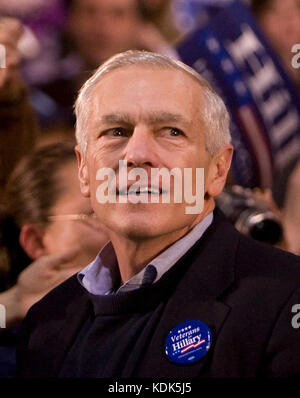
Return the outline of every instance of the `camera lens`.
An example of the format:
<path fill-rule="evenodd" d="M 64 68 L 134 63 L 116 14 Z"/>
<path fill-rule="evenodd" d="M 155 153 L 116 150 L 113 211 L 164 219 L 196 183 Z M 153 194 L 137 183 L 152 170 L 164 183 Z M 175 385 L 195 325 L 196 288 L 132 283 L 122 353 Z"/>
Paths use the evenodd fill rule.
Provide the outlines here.
<path fill-rule="evenodd" d="M 271 219 L 264 219 L 252 226 L 252 227 L 249 232 L 249 235 L 256 240 L 267 243 L 274 244 L 278 243 L 282 238 L 282 229 L 280 225 L 275 221 Z"/>
<path fill-rule="evenodd" d="M 281 241 L 283 234 L 282 226 L 280 221 L 276 215 L 271 211 L 270 211 L 265 203 L 255 197 L 252 192 L 243 188 L 238 186 L 235 186 L 230 189 L 225 190 L 215 199 L 218 206 L 224 213 L 227 217 L 240 232 L 251 237 L 256 240 L 274 245 L 279 243 Z"/>

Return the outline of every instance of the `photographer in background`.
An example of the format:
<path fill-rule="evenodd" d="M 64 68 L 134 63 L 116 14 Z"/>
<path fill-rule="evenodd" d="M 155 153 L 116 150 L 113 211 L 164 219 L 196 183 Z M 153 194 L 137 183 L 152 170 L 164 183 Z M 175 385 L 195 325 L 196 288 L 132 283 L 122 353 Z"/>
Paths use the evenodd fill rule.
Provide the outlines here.
<path fill-rule="evenodd" d="M 5 47 L 6 57 L 6 68 L 0 68 L 0 203 L 3 189 L 10 173 L 18 161 L 25 155 L 32 151 L 38 135 L 38 128 L 35 115 L 28 101 L 27 91 L 25 85 L 20 76 L 20 67 L 21 57 L 17 47 L 19 41 L 23 32 L 23 28 L 20 22 L 11 18 L 0 18 L 0 44 Z"/>

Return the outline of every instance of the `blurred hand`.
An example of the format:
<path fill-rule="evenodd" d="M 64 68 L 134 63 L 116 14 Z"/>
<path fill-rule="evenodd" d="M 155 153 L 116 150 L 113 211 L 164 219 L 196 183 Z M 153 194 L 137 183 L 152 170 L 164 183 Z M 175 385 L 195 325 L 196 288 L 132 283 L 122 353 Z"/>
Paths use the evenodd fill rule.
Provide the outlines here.
<path fill-rule="evenodd" d="M 147 23 L 143 21 L 140 25 L 138 31 L 137 38 L 137 42 L 136 44 L 137 48 L 141 48 L 151 52 L 154 52 L 170 56 L 177 59 L 179 58 L 177 53 L 159 31 L 153 23 Z"/>
<path fill-rule="evenodd" d="M 19 51 L 17 47 L 19 40 L 22 35 L 23 31 L 23 27 L 21 23 L 17 20 L 12 18 L 5 17 L 1 18 L 0 16 L 0 44 L 5 47 L 6 53 L 6 68 L 0 68 L 0 90 L 5 87 L 16 81 L 19 81 L 20 77 L 20 65 L 21 57 Z"/>
<path fill-rule="evenodd" d="M 63 253 L 54 255 L 44 256 L 35 261 L 22 271 L 19 276 L 15 285 L 6 291 L 0 294 L 0 303 L 5 305 L 7 317 L 7 326 L 10 327 L 24 318 L 30 307 L 38 301 L 51 290 L 68 278 L 77 272 L 82 268 L 73 265 L 72 261 L 78 254 L 78 249 L 70 250 Z"/>
<path fill-rule="evenodd" d="M 269 208 L 280 220 L 282 219 L 282 215 L 280 210 L 277 206 L 274 200 L 272 195 L 272 191 L 269 189 L 262 190 L 258 188 L 254 188 L 253 190 L 253 194 L 259 199 L 263 201 Z"/>
<path fill-rule="evenodd" d="M 68 278 L 81 269 L 80 267 L 74 267 L 72 261 L 78 253 L 78 250 L 68 250 L 68 251 L 60 254 L 44 256 L 35 261 L 21 272 L 14 287 L 16 288 L 16 298 L 19 305 L 21 314 L 25 316 L 29 308 L 51 290 Z"/>

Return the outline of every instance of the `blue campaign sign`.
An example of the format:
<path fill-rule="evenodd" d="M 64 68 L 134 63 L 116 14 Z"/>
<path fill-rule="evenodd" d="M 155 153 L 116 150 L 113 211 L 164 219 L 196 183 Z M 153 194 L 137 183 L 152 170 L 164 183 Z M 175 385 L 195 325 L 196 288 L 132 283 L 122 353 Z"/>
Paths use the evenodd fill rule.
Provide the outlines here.
<path fill-rule="evenodd" d="M 235 183 L 248 187 L 271 187 L 275 173 L 285 168 L 300 152 L 300 104 L 297 92 L 275 55 L 260 31 L 249 9 L 239 1 L 236 1 L 222 9 L 205 24 L 188 35 L 178 47 L 178 53 L 183 61 L 194 68 L 209 81 L 224 100 L 230 112 L 232 121 L 231 128 L 234 146 L 236 150 L 233 161 L 233 177 Z"/>
<path fill-rule="evenodd" d="M 175 20 L 180 30 L 189 31 L 196 28 L 198 23 L 202 20 L 203 14 L 207 14 L 213 13 L 221 7 L 227 6 L 227 5 L 234 0 L 172 0 L 171 5 Z"/>

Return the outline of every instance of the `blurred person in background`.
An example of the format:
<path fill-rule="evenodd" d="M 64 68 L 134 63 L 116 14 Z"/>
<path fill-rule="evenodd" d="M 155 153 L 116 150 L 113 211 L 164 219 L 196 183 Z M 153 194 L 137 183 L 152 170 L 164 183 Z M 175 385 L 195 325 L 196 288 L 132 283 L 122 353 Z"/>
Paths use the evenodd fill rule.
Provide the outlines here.
<path fill-rule="evenodd" d="M 283 216 L 283 223 L 287 244 L 287 250 L 291 251 L 291 252 L 300 256 L 300 160 L 298 160 L 297 164 L 294 168 L 288 180 L 287 190 L 286 195 L 286 199 L 282 210 Z"/>
<path fill-rule="evenodd" d="M 5 47 L 6 53 L 6 68 L 0 68 L 0 203 L 2 193 L 8 177 L 10 173 L 18 161 L 25 155 L 31 152 L 35 144 L 38 134 L 38 127 L 35 114 L 28 101 L 28 96 L 26 87 L 20 75 L 20 55 L 17 49 L 17 44 L 23 32 L 23 28 L 20 22 L 11 18 L 0 18 L 0 44 Z"/>
<path fill-rule="evenodd" d="M 66 15 L 63 0 L 13 0 L 8 2 L 4 0 L 0 0 L 0 15 L 13 17 L 22 22 L 25 28 L 24 31 L 27 37 L 23 47 L 23 55 L 26 61 L 22 68 L 27 81 L 30 85 L 39 83 L 50 79 L 57 74 L 57 66 L 59 62 L 60 52 L 60 41 L 61 31 L 64 25 Z"/>
<path fill-rule="evenodd" d="M 286 241 L 288 250 L 295 254 L 300 255 L 300 161 L 298 160 L 297 164 L 294 168 L 288 180 L 287 188 L 286 197 L 282 211 L 282 217 L 285 234 Z"/>
<path fill-rule="evenodd" d="M 288 0 L 284 1 L 276 0 L 251 0 L 251 6 L 252 10 L 256 16 L 261 28 L 272 46 L 280 57 L 283 65 L 300 90 L 300 69 L 296 69 L 292 67 L 292 58 L 294 55 L 291 51 L 293 46 L 298 43 L 300 43 L 300 4 L 299 0 Z"/>
<path fill-rule="evenodd" d="M 24 78 L 30 87 L 30 100 L 36 112 L 43 131 L 57 130 L 57 124 L 65 129 L 74 125 L 74 119 L 72 109 L 78 90 L 86 79 L 98 65 L 116 53 L 130 49 L 144 49 L 178 57 L 177 53 L 169 42 L 169 35 L 165 36 L 165 31 L 150 19 L 148 13 L 139 0 L 66 0 L 40 0 L 3 2 L 0 0 L 0 15 L 8 15 L 20 19 L 26 27 L 26 32 L 30 31 L 25 52 L 25 59 L 22 66 Z"/>
<path fill-rule="evenodd" d="M 174 57 L 178 57 L 177 53 L 160 31 L 152 22 L 144 18 L 138 0 L 65 0 L 66 10 L 65 26 L 61 33 L 61 57 L 56 66 L 56 73 L 50 78 L 34 87 L 41 91 L 36 95 L 37 99 L 42 94 L 48 97 L 43 101 L 37 101 L 37 110 L 40 114 L 53 115 L 48 120 L 55 121 L 59 118 L 68 125 L 73 125 L 74 121 L 72 109 L 77 93 L 82 84 L 101 63 L 116 53 L 130 49 L 143 49 L 163 53 Z M 41 104 L 45 107 L 42 110 Z"/>
<path fill-rule="evenodd" d="M 84 198 L 80 192 L 77 174 L 76 159 L 73 142 L 68 143 L 58 143 L 40 148 L 22 160 L 10 177 L 5 194 L 5 199 L 0 220 L 0 260 L 2 275 L 1 279 L 3 292 L 0 296 L 0 303 L 6 305 L 8 321 L 8 327 L 17 324 L 26 314 L 30 306 L 41 298 L 50 290 L 80 269 L 84 263 L 91 261 L 106 242 L 107 238 L 103 228 L 93 214 L 89 199 Z M 2 340 L 7 351 L 5 342 L 13 340 L 10 329 L 5 335 L 1 334 Z M 7 369 L 7 359 L 6 355 L 1 355 L 2 365 L 0 369 Z M 40 261 L 28 267 L 33 260 Z M 14 344 L 12 344 L 11 356 L 14 352 Z"/>
<path fill-rule="evenodd" d="M 69 143 L 57 143 L 42 147 L 23 159 L 10 176 L 4 195 L 4 203 L 2 207 L 1 239 L 2 249 L 4 248 L 9 262 L 6 287 L 13 285 L 19 274 L 31 261 L 39 258 L 44 255 L 59 253 L 71 248 L 81 249 L 79 254 L 73 261 L 73 267 L 80 266 L 83 261 L 91 261 L 106 241 L 106 236 L 100 226 L 98 219 L 94 218 L 89 199 L 81 197 L 77 175 L 76 159 L 73 142 Z"/>
<path fill-rule="evenodd" d="M 72 108 L 78 90 L 86 79 L 98 65 L 117 52 L 131 49 L 143 49 L 163 53 L 174 57 L 178 57 L 177 53 L 169 42 L 169 35 L 165 36 L 165 31 L 149 18 L 149 13 L 138 0 L 54 0 L 50 3 L 45 0 L 33 0 L 29 2 L 21 1 L 17 7 L 15 2 L 2 4 L 0 0 L 0 14 L 14 16 L 21 19 L 31 32 L 30 44 L 25 51 L 27 55 L 35 52 L 36 56 L 27 57 L 22 68 L 24 76 L 30 87 L 30 100 L 36 111 L 42 129 L 57 131 L 57 124 L 64 125 L 66 129 L 74 124 Z"/>
<path fill-rule="evenodd" d="M 70 11 L 67 23 L 67 30 L 75 47 L 85 64 L 90 70 L 94 69 L 111 56 L 119 52 L 125 51 L 129 49 L 142 49 L 150 51 L 163 52 L 171 52 L 176 55 L 166 40 L 153 23 L 144 21 L 140 1 L 134 0 L 69 0 Z"/>
<path fill-rule="evenodd" d="M 138 4 L 142 15 L 145 21 L 148 21 L 154 24 L 168 41 L 169 42 L 174 44 L 180 39 L 181 33 L 175 24 L 174 17 L 172 10 L 172 6 L 173 0 L 139 0 Z"/>
<path fill-rule="evenodd" d="M 297 255 L 300 255 L 300 153 L 298 158 L 291 162 L 287 168 L 280 173 L 275 180 L 272 191 L 272 200 L 280 215 L 284 233 L 284 244 L 283 249 L 291 252 Z"/>
<path fill-rule="evenodd" d="M 291 51 L 294 45 L 300 43 L 300 0 L 287 0 L 283 2 L 279 0 L 252 0 L 251 5 L 252 10 L 256 16 L 261 28 L 272 46 L 277 53 L 282 64 L 300 92 L 300 68 L 297 69 L 292 67 L 292 59 L 294 55 Z M 285 249 L 295 254 L 300 255 L 300 221 L 299 217 L 300 213 L 300 160 L 291 162 L 287 168 L 279 173 L 274 181 L 273 192 L 275 202 L 280 210 L 285 238 Z"/>

